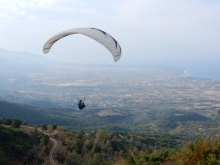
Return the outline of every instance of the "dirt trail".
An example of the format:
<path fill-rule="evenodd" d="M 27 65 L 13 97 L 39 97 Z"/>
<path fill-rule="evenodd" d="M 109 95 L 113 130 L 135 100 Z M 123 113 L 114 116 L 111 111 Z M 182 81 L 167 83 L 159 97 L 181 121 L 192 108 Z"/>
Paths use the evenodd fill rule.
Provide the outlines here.
<path fill-rule="evenodd" d="M 50 136 L 50 135 L 54 135 L 58 133 L 58 131 L 55 131 L 51 134 L 49 134 L 44 131 L 40 128 L 38 128 L 38 131 L 43 133 L 49 136 L 50 138 L 50 139 L 54 145 L 53 146 L 49 154 L 49 159 L 51 164 L 55 165 L 56 164 L 54 158 L 53 157 L 53 153 L 57 145 L 57 141 L 51 137 Z M 21 128 L 32 129 L 34 128 L 30 126 L 21 126 Z"/>
<path fill-rule="evenodd" d="M 52 163 L 54 165 L 55 163 L 54 158 L 53 160 L 53 155 L 54 149 L 55 149 L 57 145 L 57 141 L 54 139 L 50 137 L 50 139 L 54 144 L 51 150 L 49 155 L 50 163 Z"/>
<path fill-rule="evenodd" d="M 54 135 L 59 131 L 55 131 L 51 134 L 49 134 L 41 130 L 43 133 L 49 136 L 51 141 L 52 141 L 54 145 L 53 146 L 49 154 L 50 163 L 53 163 L 51 164 L 55 165 L 55 161 L 53 157 L 53 153 L 57 145 L 57 141 L 55 139 L 51 138 L 50 135 Z"/>

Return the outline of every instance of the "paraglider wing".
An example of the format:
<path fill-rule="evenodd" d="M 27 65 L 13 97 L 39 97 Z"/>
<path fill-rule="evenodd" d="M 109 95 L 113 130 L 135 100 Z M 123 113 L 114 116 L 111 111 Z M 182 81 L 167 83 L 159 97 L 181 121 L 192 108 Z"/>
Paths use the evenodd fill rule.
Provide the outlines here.
<path fill-rule="evenodd" d="M 122 53 L 121 48 L 119 44 L 112 36 L 105 32 L 99 29 L 95 28 L 74 28 L 76 29 L 72 29 L 61 32 L 57 34 L 52 37 L 45 43 L 43 47 L 43 51 L 45 54 L 49 52 L 53 44 L 59 40 L 67 36 L 74 34 L 81 34 L 91 38 L 98 42 L 107 48 L 111 53 L 115 62 L 117 62 L 120 58 Z"/>

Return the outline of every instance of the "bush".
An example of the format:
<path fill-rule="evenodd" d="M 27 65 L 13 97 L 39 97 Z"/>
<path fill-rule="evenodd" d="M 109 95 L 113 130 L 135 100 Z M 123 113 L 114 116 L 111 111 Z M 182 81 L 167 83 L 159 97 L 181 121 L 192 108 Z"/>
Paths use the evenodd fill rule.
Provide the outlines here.
<path fill-rule="evenodd" d="M 217 137 L 211 140 L 206 140 L 202 138 L 198 140 L 194 143 L 190 143 L 185 149 L 181 149 L 172 157 L 173 162 L 179 165 L 196 165 L 194 164 L 207 165 L 220 164 L 220 137 Z"/>
<path fill-rule="evenodd" d="M 12 121 L 12 119 L 6 118 L 4 117 L 2 121 L 4 122 L 1 122 L 5 125 L 11 125 Z"/>
<path fill-rule="evenodd" d="M 12 121 L 11 126 L 15 128 L 21 127 L 20 126 L 22 123 L 23 122 L 17 119 L 12 119 Z"/>
<path fill-rule="evenodd" d="M 68 165 L 81 165 L 82 164 L 80 155 L 79 155 L 74 152 L 70 153 L 69 152 L 65 160 L 65 164 Z"/>

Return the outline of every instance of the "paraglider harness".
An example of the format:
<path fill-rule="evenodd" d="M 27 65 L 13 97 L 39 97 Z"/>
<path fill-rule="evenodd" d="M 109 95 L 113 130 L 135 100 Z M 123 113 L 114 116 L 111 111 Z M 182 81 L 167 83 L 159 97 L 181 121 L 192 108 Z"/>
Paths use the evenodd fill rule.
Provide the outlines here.
<path fill-rule="evenodd" d="M 83 101 L 81 99 L 80 101 L 78 97 L 78 104 L 77 104 L 80 110 L 81 110 L 86 107 L 84 103 L 85 99 L 85 97 Z"/>

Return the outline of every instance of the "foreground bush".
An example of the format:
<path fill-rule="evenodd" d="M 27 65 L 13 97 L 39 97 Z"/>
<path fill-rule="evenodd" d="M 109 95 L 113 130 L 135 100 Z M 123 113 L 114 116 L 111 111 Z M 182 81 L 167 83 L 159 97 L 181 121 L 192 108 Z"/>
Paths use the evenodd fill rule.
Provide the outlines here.
<path fill-rule="evenodd" d="M 217 137 L 211 140 L 200 139 L 195 142 L 188 145 L 187 148 L 181 149 L 173 156 L 172 161 L 175 163 L 173 164 L 182 165 L 211 165 L 220 164 L 220 137 Z"/>

